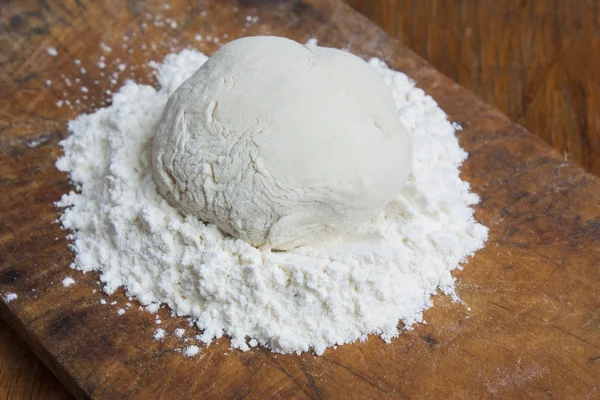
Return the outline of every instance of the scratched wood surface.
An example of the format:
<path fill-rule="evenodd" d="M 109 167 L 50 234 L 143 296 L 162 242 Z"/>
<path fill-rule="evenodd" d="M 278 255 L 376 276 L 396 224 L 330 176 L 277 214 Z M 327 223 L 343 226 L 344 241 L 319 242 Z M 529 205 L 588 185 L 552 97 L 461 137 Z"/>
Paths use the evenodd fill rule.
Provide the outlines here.
<path fill-rule="evenodd" d="M 429 66 L 411 51 L 337 0 L 206 1 L 191 7 L 186 1 L 159 2 L 85 1 L 28 1 L 10 3 L 2 9 L 2 67 L 0 71 L 2 122 L 0 136 L 0 294 L 15 293 L 18 299 L 0 302 L 0 313 L 77 398 L 271 397 L 328 398 L 419 397 L 508 397 L 531 396 L 594 398 L 600 381 L 600 296 L 597 289 L 600 278 L 600 182 L 496 110 L 488 106 Z M 212 38 L 224 40 L 252 34 L 275 34 L 302 40 L 317 36 L 322 44 L 348 48 L 362 57 L 377 56 L 410 75 L 464 128 L 458 139 L 471 156 L 463 168 L 463 176 L 483 198 L 475 216 L 491 228 L 489 245 L 475 256 L 457 276 L 460 294 L 471 311 L 443 297 L 436 298 L 436 306 L 425 314 L 428 324 L 417 326 L 387 345 L 377 338 L 328 351 L 324 356 L 275 355 L 257 348 L 246 353 L 228 350 L 228 339 L 222 339 L 193 358 L 186 358 L 176 351 L 182 344 L 172 335 L 162 342 L 151 338 L 156 326 L 153 316 L 133 307 L 120 317 L 115 306 L 101 306 L 96 274 L 82 275 L 68 268 L 72 258 L 64 233 L 54 222 L 59 213 L 51 204 L 70 189 L 66 176 L 52 167 L 60 152 L 56 142 L 67 135 L 66 121 L 105 102 L 103 91 L 116 87 L 127 77 L 152 83 L 145 62 L 189 45 L 211 54 L 218 46 Z M 159 312 L 164 330 L 187 326 L 184 319 L 171 319 L 164 308 Z M 78 283 L 67 288 L 59 283 L 65 276 L 73 276 Z M 128 301 L 121 291 L 108 300 L 123 305 Z M 120 63 L 127 67 L 117 77 L 109 75 Z M 57 107 L 59 101 L 69 100 L 73 107 Z M 45 50 L 50 45 L 58 50 L 55 58 Z M 102 54 L 109 66 L 103 69 L 98 66 Z M 112 50 L 103 52 L 101 42 Z M 82 94 L 82 84 L 90 90 Z"/>

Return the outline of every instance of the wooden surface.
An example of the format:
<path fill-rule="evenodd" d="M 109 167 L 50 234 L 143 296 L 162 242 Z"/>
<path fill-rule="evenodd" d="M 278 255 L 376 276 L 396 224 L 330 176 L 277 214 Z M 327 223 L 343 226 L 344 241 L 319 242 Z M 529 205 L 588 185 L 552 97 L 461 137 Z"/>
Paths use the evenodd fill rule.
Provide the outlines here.
<path fill-rule="evenodd" d="M 600 175 L 600 0 L 532 0 L 528 1 L 468 0 L 346 0 L 349 4 L 367 15 L 390 35 L 398 38 L 443 73 L 499 109 L 553 146 L 557 151 L 596 175 Z"/>
<path fill-rule="evenodd" d="M 31 351 L 22 339 L 21 340 L 0 317 L 0 399 L 67 399 L 72 396 L 66 389 Z"/>
<path fill-rule="evenodd" d="M 428 397 L 597 397 L 600 378 L 600 300 L 597 288 L 600 278 L 600 181 L 558 155 L 530 134 L 447 79 L 361 17 L 336 1 L 251 1 L 205 2 L 204 16 L 200 9 L 186 10 L 186 1 L 173 2 L 169 14 L 184 16 L 176 29 L 168 30 L 169 45 L 160 46 L 149 54 L 120 47 L 124 37 L 147 30 L 134 44 L 164 41 L 165 27 L 143 26 L 144 12 L 159 13 L 158 2 L 126 3 L 118 0 L 99 2 L 83 1 L 14 2 L 2 9 L 2 83 L 0 149 L 0 293 L 16 292 L 17 300 L 0 303 L 0 313 L 77 397 L 244 397 Z M 93 66 L 100 53 L 97 44 L 101 41 L 114 48 L 111 55 L 135 66 L 190 43 L 210 54 L 217 45 L 192 40 L 197 31 L 214 35 L 282 34 L 302 41 L 316 35 L 323 44 L 349 48 L 360 56 L 377 56 L 416 79 L 464 129 L 459 138 L 471 155 L 462 172 L 483 199 L 476 216 L 492 230 L 489 244 L 458 274 L 460 294 L 472 311 L 437 297 L 436 306 L 425 314 L 429 325 L 418 326 L 386 346 L 378 338 L 328 351 L 324 356 L 276 356 L 259 348 L 246 353 L 229 351 L 226 338 L 202 352 L 198 358 L 186 359 L 174 350 L 181 346 L 174 340 L 158 342 L 151 338 L 156 327 L 152 316 L 134 309 L 119 317 L 113 308 L 100 306 L 95 274 L 78 275 L 67 267 L 72 259 L 64 234 L 53 221 L 59 215 L 51 204 L 69 189 L 67 178 L 52 168 L 59 151 L 56 142 L 66 135 L 65 122 L 82 111 L 89 110 L 108 83 Z M 64 94 L 82 97 L 60 79 L 62 73 L 75 74 L 90 84 L 90 101 L 73 110 L 54 106 Z M 164 328 L 170 331 L 184 322 L 169 319 L 167 310 L 161 310 Z M 78 284 L 65 289 L 59 281 L 68 274 L 76 277 Z M 245 15 L 259 15 L 259 24 L 245 24 Z M 43 48 L 54 45 L 60 54 L 54 59 Z M 81 59 L 87 71 L 82 75 L 72 60 Z M 149 81 L 144 69 L 138 70 L 138 79 Z M 46 78 L 54 81 L 50 89 L 43 84 Z M 121 292 L 116 298 L 121 304 L 126 301 Z"/>

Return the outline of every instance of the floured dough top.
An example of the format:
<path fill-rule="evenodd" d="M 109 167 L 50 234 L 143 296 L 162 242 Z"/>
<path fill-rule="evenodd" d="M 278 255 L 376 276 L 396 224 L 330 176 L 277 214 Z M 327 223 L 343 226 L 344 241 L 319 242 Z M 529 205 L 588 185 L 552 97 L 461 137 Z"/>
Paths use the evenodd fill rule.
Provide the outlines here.
<path fill-rule="evenodd" d="M 248 37 L 228 43 L 219 50 L 171 96 L 162 116 L 153 145 L 153 173 L 161 195 L 184 214 L 192 214 L 253 245 L 281 249 L 288 249 L 320 240 L 352 229 L 376 213 L 399 193 L 408 177 L 412 157 L 410 136 L 400 120 L 390 91 L 373 68 L 356 56 L 336 49 L 302 45 L 289 39 L 274 37 Z"/>

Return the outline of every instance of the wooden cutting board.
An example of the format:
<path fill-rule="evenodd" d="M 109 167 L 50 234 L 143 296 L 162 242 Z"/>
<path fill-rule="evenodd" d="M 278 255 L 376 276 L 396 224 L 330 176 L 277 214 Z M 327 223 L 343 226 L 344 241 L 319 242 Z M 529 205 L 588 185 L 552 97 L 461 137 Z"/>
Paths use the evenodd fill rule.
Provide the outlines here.
<path fill-rule="evenodd" d="M 0 12 L 0 110 L 0 294 L 15 293 L 18 299 L 0 302 L 0 313 L 78 398 L 345 398 L 485 398 L 502 397 L 599 398 L 600 387 L 600 180 L 567 161 L 527 131 L 446 78 L 397 41 L 338 0 L 283 0 L 171 1 L 165 7 L 162 1 L 29 0 L 4 4 Z M 154 340 L 155 316 L 132 307 L 122 316 L 115 311 L 128 301 L 122 291 L 110 298 L 119 304 L 102 306 L 97 274 L 84 274 L 68 269 L 73 259 L 64 233 L 55 222 L 60 213 L 52 204 L 71 189 L 67 177 L 52 167 L 60 152 L 57 142 L 67 135 L 66 121 L 101 104 L 103 91 L 118 87 L 126 76 L 151 84 L 147 60 L 159 60 L 168 52 L 190 46 L 210 54 L 220 45 L 211 38 L 226 40 L 256 34 L 280 35 L 303 41 L 316 36 L 320 44 L 347 48 L 361 57 L 377 56 L 412 77 L 464 130 L 458 134 L 461 144 L 471 155 L 462 168 L 462 176 L 482 198 L 475 217 L 490 228 L 490 242 L 457 274 L 459 294 L 471 310 L 440 295 L 425 316 L 428 322 L 386 344 L 378 337 L 327 351 L 324 355 L 276 355 L 260 348 L 245 352 L 230 350 L 227 338 L 221 339 L 191 359 L 176 351 L 183 346 L 172 334 L 163 341 Z M 109 68 L 102 69 L 97 64 L 103 54 L 110 63 L 118 59 L 127 66 L 115 85 L 110 84 Z M 169 332 L 187 325 L 184 318 L 170 318 L 166 309 L 160 310 L 161 327 Z M 65 288 L 60 281 L 69 275 L 78 283 Z M 56 106 L 60 100 L 70 99 L 74 108 Z M 46 49 L 54 46 L 59 54 L 53 58 Z M 90 90 L 81 94 L 83 84 Z"/>

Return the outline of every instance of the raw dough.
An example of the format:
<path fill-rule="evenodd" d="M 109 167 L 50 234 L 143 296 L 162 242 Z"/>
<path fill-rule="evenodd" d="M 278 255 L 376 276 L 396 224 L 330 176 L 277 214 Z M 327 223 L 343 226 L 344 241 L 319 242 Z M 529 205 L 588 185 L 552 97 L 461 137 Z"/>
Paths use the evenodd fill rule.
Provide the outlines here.
<path fill-rule="evenodd" d="M 302 45 L 289 39 L 274 37 L 248 37 L 228 43 L 217 52 L 171 96 L 162 116 L 153 145 L 153 172 L 160 194 L 184 214 L 192 214 L 253 245 L 283 250 L 318 241 L 354 228 L 373 215 L 400 193 L 410 171 L 412 156 L 411 138 L 401 122 L 389 89 L 371 66 L 352 54 L 336 49 Z"/>

